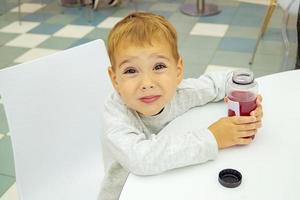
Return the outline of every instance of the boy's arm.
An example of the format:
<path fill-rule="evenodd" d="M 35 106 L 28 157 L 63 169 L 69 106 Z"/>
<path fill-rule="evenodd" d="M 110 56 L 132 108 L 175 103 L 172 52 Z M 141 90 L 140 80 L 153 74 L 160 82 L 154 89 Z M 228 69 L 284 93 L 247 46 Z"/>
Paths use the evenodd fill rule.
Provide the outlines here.
<path fill-rule="evenodd" d="M 192 78 L 184 80 L 180 86 L 179 84 L 179 95 L 181 88 L 184 92 L 184 96 L 188 96 L 189 101 L 194 101 L 193 106 L 200 106 L 212 101 L 216 102 L 221 100 L 225 97 L 226 89 L 226 83 L 229 77 L 231 72 L 217 71 L 219 72 L 213 72 L 205 74 L 196 79 L 192 79 Z M 183 98 L 181 99 L 185 99 L 187 98 Z"/>
<path fill-rule="evenodd" d="M 191 131 L 189 130 L 179 130 L 175 128 L 167 127 L 156 135 L 153 134 L 149 137 L 137 128 L 135 126 L 129 119 L 128 113 L 122 111 L 115 107 L 107 108 L 105 116 L 107 129 L 105 137 L 108 146 L 113 155 L 121 165 L 132 173 L 139 175 L 154 175 L 172 169 L 195 164 L 202 163 L 215 158 L 218 152 L 218 146 L 214 137 L 209 130 L 205 128 Z"/>

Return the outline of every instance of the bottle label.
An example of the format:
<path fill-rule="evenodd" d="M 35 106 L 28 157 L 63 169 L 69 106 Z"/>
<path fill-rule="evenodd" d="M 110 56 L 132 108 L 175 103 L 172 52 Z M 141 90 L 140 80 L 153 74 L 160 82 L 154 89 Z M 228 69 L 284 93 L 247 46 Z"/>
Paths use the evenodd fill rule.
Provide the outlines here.
<path fill-rule="evenodd" d="M 234 113 L 235 111 L 235 116 L 240 116 L 240 106 L 239 102 L 233 101 L 228 98 L 228 103 L 227 101 L 228 105 L 228 109 L 233 111 Z"/>

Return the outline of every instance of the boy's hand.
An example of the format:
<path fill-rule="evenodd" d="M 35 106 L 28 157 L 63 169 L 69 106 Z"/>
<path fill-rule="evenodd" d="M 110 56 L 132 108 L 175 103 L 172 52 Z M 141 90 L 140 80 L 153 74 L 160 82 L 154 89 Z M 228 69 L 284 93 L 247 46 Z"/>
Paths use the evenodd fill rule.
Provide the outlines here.
<path fill-rule="evenodd" d="M 250 116 L 254 116 L 256 117 L 258 121 L 262 121 L 261 120 L 263 116 L 263 111 L 261 101 L 262 103 L 262 96 L 260 95 L 258 95 L 256 101 L 257 106 L 255 110 L 250 113 Z"/>
<path fill-rule="evenodd" d="M 252 116 L 236 116 L 232 117 L 225 117 L 212 124 L 208 129 L 212 132 L 215 137 L 217 142 L 220 149 L 236 145 L 245 145 L 251 143 L 253 139 L 251 137 L 257 133 L 257 129 L 262 126 L 261 125 L 261 121 L 258 121 L 256 117 Z"/>
<path fill-rule="evenodd" d="M 236 145 L 246 145 L 252 142 L 254 136 L 257 132 L 257 129 L 261 127 L 261 121 L 263 114 L 262 107 L 261 103 L 262 99 L 261 95 L 258 95 L 256 103 L 257 103 L 257 108 L 249 114 L 251 116 L 243 116 L 225 117 L 212 124 L 208 129 L 212 132 L 215 137 L 217 142 L 220 149 Z M 226 102 L 226 97 L 225 100 Z"/>

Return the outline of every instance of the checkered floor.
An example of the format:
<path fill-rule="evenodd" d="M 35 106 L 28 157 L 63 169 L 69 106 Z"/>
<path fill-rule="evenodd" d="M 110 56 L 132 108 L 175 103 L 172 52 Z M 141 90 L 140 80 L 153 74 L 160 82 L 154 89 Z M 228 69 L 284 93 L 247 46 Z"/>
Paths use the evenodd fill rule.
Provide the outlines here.
<path fill-rule="evenodd" d="M 268 0 L 209 0 L 205 2 L 217 4 L 222 11 L 220 14 L 208 17 L 193 17 L 185 15 L 180 12 L 180 6 L 185 2 L 195 3 L 195 0 L 137 0 L 138 10 L 151 11 L 162 15 L 169 19 L 177 29 L 179 37 L 179 50 L 184 59 L 185 67 L 185 77 L 197 77 L 206 71 L 225 70 L 230 67 L 239 68 L 250 68 L 249 63 L 267 7 Z M 0 69 L 5 68 L 82 44 L 101 37 L 105 41 L 112 26 L 129 13 L 134 10 L 134 4 L 127 1 L 120 6 L 111 8 L 101 9 L 93 12 L 87 7 L 80 8 L 76 7 L 62 7 L 57 0 L 30 0 L 22 1 L 21 10 L 21 22 L 18 17 L 17 1 L 0 0 Z M 281 27 L 283 12 L 281 8 L 277 8 L 273 15 L 267 31 L 259 45 L 252 68 L 257 77 L 278 72 L 282 70 L 289 70 L 294 68 L 297 49 L 296 16 L 291 15 L 288 25 L 288 30 L 290 42 L 290 52 L 287 64 L 283 68 L 285 50 L 281 35 Z M 12 200 L 17 199 L 14 185 L 15 177 L 13 158 L 8 127 L 3 106 L 0 98 L 0 194 L 1 200 Z"/>

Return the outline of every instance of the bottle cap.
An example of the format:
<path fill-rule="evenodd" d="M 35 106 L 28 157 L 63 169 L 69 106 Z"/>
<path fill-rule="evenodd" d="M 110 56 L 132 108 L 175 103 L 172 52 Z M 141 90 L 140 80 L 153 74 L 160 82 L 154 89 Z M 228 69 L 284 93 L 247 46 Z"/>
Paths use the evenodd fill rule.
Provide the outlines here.
<path fill-rule="evenodd" d="M 232 77 L 232 81 L 236 84 L 241 85 L 246 85 L 250 84 L 254 82 L 254 75 L 252 71 L 248 70 L 238 70 L 234 72 Z"/>
<path fill-rule="evenodd" d="M 237 187 L 241 184 L 242 178 L 242 176 L 240 172 L 234 169 L 225 169 L 219 172 L 219 178 L 218 178 L 221 185 L 225 186 L 223 187 L 233 188 Z"/>

